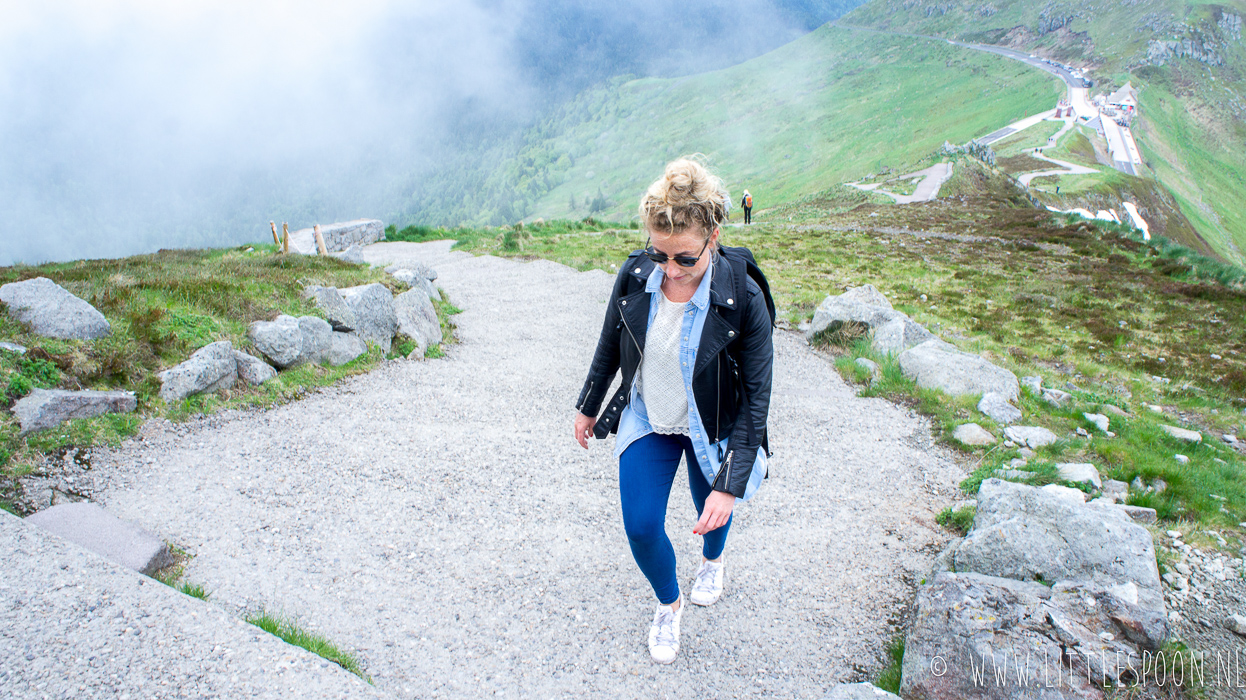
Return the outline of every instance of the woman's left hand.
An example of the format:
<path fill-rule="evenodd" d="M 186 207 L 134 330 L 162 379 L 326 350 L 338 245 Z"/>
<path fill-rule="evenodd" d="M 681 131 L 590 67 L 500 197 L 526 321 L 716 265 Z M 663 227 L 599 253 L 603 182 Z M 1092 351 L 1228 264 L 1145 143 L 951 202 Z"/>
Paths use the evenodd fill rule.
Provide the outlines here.
<path fill-rule="evenodd" d="M 726 524 L 732 513 L 736 497 L 730 493 L 719 491 L 713 491 L 706 499 L 701 517 L 694 527 L 693 534 L 704 535 Z"/>

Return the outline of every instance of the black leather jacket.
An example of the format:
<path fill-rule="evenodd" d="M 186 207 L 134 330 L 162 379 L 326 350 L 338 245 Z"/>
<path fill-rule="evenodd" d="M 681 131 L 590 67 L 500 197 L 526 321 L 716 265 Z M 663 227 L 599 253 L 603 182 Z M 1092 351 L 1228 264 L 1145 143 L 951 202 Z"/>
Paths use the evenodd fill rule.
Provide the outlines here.
<path fill-rule="evenodd" d="M 773 362 L 772 324 L 762 293 L 754 281 L 748 278 L 747 299 L 735 300 L 731 266 L 720 256 L 711 281 L 709 312 L 704 324 L 693 374 L 693 394 L 702 423 L 712 444 L 730 436 L 729 447 L 711 487 L 742 498 L 753 468 L 758 450 L 767 448 L 766 428 L 771 389 Z M 593 428 L 598 439 L 617 432 L 619 418 L 630 397 L 630 390 L 644 351 L 651 297 L 643 288 L 655 264 L 637 250 L 619 272 L 606 312 L 604 323 L 589 373 L 576 405 L 583 415 L 597 417 L 615 373 L 622 368 L 622 381 Z M 738 334 L 720 315 L 723 309 L 733 310 L 737 303 L 745 304 L 740 330 Z M 740 420 L 743 397 L 747 397 L 748 412 L 753 424 L 752 441 L 746 420 Z M 637 291 L 620 296 L 629 286 Z"/>

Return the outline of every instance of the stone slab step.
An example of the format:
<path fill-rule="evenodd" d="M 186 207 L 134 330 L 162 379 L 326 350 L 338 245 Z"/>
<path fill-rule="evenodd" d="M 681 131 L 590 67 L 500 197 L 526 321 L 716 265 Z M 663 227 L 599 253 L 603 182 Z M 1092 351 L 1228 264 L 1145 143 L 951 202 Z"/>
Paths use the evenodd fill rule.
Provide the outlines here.
<path fill-rule="evenodd" d="M 94 552 L 116 563 L 144 574 L 150 575 L 174 561 L 166 543 L 140 527 L 110 514 L 97 504 L 84 501 L 57 505 L 29 516 L 26 520 L 27 524 L 34 525 Z"/>

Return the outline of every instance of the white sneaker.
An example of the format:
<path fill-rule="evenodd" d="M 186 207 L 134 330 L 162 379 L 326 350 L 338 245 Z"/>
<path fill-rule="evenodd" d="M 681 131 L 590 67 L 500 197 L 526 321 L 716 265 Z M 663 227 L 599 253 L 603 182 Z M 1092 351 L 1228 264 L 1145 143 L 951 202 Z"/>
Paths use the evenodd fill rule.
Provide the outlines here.
<path fill-rule="evenodd" d="M 709 606 L 716 602 L 722 595 L 724 584 L 724 563 L 718 562 L 704 561 L 696 575 L 689 598 L 690 602 L 702 606 Z"/>
<path fill-rule="evenodd" d="M 675 660 L 679 649 L 680 621 L 684 607 L 681 594 L 681 604 L 678 610 L 672 610 L 672 605 L 658 605 L 649 634 L 648 643 L 651 656 L 654 661 L 661 664 L 669 664 Z"/>

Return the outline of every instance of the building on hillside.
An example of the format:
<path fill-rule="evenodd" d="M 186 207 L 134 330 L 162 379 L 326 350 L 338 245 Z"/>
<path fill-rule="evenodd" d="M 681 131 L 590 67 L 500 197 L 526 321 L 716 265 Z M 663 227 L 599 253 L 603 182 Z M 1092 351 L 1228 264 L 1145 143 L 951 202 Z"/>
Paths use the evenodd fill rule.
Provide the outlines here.
<path fill-rule="evenodd" d="M 1106 102 L 1122 111 L 1132 111 L 1137 109 L 1137 90 L 1131 86 L 1131 82 L 1127 82 L 1124 86 L 1107 96 Z"/>

